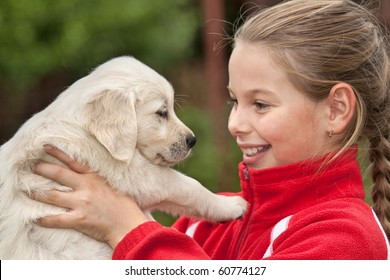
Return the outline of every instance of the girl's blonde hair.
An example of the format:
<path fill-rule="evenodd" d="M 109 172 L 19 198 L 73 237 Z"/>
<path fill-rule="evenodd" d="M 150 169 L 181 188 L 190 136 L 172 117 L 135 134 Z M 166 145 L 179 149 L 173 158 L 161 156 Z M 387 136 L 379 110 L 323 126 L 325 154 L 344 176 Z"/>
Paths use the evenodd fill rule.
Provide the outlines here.
<path fill-rule="evenodd" d="M 289 75 L 291 82 L 311 99 L 319 101 L 326 99 L 333 86 L 339 82 L 348 83 L 354 90 L 357 100 L 354 119 L 350 124 L 340 143 L 342 147 L 339 154 L 363 138 L 367 138 L 369 145 L 368 151 L 373 182 L 372 191 L 373 208 L 377 215 L 388 237 L 390 238 L 390 121 L 390 78 L 388 44 L 384 32 L 373 13 L 367 8 L 348 0 L 291 0 L 255 13 L 235 32 L 234 41 L 244 40 L 248 42 L 259 43 L 266 46 L 271 50 L 275 60 Z"/>

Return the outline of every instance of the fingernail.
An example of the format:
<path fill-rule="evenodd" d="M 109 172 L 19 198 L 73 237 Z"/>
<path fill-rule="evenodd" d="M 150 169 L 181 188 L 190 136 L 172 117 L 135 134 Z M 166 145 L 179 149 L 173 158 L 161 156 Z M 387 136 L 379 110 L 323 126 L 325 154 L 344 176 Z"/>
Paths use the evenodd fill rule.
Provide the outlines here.
<path fill-rule="evenodd" d="M 35 192 L 31 191 L 30 193 L 29 191 L 29 196 L 31 199 L 35 199 L 35 195 L 36 197 Z"/>
<path fill-rule="evenodd" d="M 53 149 L 53 146 L 49 144 L 45 144 L 43 147 L 45 151 L 49 151 Z"/>
<path fill-rule="evenodd" d="M 41 162 L 39 161 L 37 161 L 33 163 L 32 167 L 32 171 L 34 171 L 34 173 L 36 169 L 38 164 Z"/>

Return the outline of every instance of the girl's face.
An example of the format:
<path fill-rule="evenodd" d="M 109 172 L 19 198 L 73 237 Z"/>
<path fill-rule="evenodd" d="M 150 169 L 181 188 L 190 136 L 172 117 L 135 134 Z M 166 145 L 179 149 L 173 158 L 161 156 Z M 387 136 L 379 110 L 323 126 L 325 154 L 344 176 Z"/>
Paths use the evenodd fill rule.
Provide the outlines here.
<path fill-rule="evenodd" d="M 243 153 L 243 161 L 251 168 L 260 169 L 288 164 L 308 159 L 325 153 L 329 142 L 327 121 L 329 117 L 329 108 L 326 101 L 316 102 L 311 101 L 292 85 L 286 74 L 278 65 L 273 62 L 270 52 L 263 45 L 238 41 L 233 51 L 229 63 L 229 83 L 228 88 L 233 104 L 229 119 L 228 127 L 230 132 L 236 140 Z"/>

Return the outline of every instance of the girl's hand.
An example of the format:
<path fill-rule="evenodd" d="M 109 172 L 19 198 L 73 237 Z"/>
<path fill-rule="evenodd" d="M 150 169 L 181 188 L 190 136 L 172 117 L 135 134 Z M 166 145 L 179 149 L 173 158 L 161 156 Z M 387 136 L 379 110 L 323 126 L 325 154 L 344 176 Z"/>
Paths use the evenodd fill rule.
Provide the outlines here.
<path fill-rule="evenodd" d="M 87 235 L 99 241 L 107 242 L 113 249 L 127 233 L 139 225 L 148 221 L 147 217 L 131 198 L 114 190 L 105 180 L 96 173 L 91 172 L 88 166 L 78 163 L 59 150 L 51 146 L 45 146 L 45 151 L 65 164 L 70 168 L 68 169 L 55 164 L 45 163 L 40 163 L 35 166 L 34 173 L 55 181 L 60 184 L 72 188 L 73 192 L 63 192 L 56 190 L 47 191 L 45 196 L 40 196 L 32 194 L 32 198 L 38 201 L 69 209 L 68 213 L 40 218 L 37 222 L 40 226 L 48 227 L 74 229 Z"/>

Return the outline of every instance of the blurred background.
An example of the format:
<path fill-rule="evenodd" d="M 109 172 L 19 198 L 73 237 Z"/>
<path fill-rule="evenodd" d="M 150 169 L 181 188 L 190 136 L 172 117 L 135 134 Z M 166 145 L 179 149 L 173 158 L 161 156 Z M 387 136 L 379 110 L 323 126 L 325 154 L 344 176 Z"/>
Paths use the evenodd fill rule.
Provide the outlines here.
<path fill-rule="evenodd" d="M 176 168 L 195 178 L 214 192 L 239 191 L 239 182 L 237 174 L 237 165 L 241 158 L 241 153 L 237 148 L 227 129 L 228 108 L 226 102 L 228 95 L 226 88 L 228 82 L 227 71 L 227 64 L 230 48 L 226 38 L 232 35 L 235 26 L 257 6 L 270 6 L 282 1 L 278 0 L 161 0 L 150 1 L 129 0 L 0 0 L 0 145 L 9 139 L 23 123 L 35 113 L 43 109 L 57 97 L 66 87 L 87 74 L 98 65 L 113 57 L 124 55 L 134 56 L 159 72 L 169 80 L 176 90 L 177 106 L 176 111 L 179 117 L 194 131 L 198 140 L 191 157 Z M 380 19 L 389 27 L 390 21 L 390 0 L 357 1 L 377 8 Z M 173 218 L 158 212 L 156 218 L 164 224 L 170 224 Z"/>

